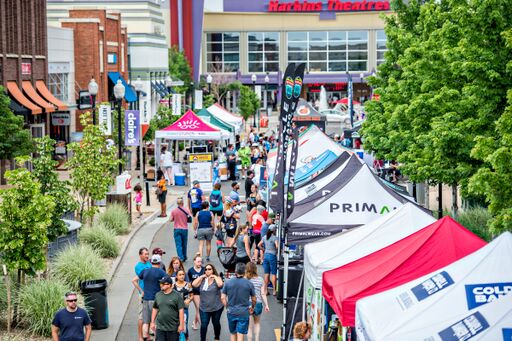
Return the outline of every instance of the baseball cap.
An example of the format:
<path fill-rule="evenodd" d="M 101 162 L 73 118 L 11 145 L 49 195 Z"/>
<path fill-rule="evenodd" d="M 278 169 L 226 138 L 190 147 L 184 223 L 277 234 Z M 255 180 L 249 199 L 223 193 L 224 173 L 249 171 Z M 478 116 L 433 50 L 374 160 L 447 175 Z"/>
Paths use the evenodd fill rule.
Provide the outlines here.
<path fill-rule="evenodd" d="M 198 185 L 200 182 L 198 180 L 194 180 L 193 183 L 193 185 Z"/>
<path fill-rule="evenodd" d="M 151 259 L 151 263 L 153 264 L 157 264 L 161 263 L 161 256 L 157 254 L 153 254 L 155 255 L 152 255 Z"/>
<path fill-rule="evenodd" d="M 275 218 L 275 213 L 271 212 L 268 214 L 269 219 L 270 218 Z"/>
<path fill-rule="evenodd" d="M 159 280 L 160 285 L 161 284 L 167 283 L 169 284 L 173 284 L 173 278 L 168 275 L 167 275 L 163 277 Z"/>
<path fill-rule="evenodd" d="M 152 252 L 153 255 L 161 255 L 166 254 L 166 252 L 160 248 L 154 248 Z"/>

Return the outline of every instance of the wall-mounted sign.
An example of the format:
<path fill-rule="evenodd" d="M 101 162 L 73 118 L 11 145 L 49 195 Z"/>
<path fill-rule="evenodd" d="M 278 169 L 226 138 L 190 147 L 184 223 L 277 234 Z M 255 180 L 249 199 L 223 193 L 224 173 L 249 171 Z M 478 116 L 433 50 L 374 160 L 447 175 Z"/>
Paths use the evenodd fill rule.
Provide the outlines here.
<path fill-rule="evenodd" d="M 52 113 L 51 117 L 53 126 L 69 126 L 71 121 L 69 113 Z"/>
<path fill-rule="evenodd" d="M 341 12 L 364 11 L 385 11 L 390 10 L 390 5 L 389 1 L 339 1 L 341 0 L 315 1 L 300 0 L 291 1 L 271 0 L 268 4 L 267 11 L 270 12 Z"/>
<path fill-rule="evenodd" d="M 140 114 L 138 110 L 125 110 L 125 146 L 139 146 L 140 122 Z"/>
<path fill-rule="evenodd" d="M 31 75 L 31 63 L 21 63 L 21 69 L 22 75 Z"/>
<path fill-rule="evenodd" d="M 104 135 L 111 135 L 112 133 L 112 122 L 111 109 L 110 105 L 101 105 L 99 106 L 98 115 L 98 119 L 100 128 L 104 131 Z"/>

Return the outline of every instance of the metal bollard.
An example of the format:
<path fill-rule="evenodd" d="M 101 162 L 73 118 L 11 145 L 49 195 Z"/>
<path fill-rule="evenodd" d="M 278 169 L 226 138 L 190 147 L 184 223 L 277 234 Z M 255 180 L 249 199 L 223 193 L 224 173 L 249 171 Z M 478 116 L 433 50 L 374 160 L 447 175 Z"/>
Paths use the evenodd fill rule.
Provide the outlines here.
<path fill-rule="evenodd" d="M 145 181 L 146 198 L 146 205 L 149 206 L 150 206 L 150 199 L 149 186 L 149 182 L 147 181 Z"/>

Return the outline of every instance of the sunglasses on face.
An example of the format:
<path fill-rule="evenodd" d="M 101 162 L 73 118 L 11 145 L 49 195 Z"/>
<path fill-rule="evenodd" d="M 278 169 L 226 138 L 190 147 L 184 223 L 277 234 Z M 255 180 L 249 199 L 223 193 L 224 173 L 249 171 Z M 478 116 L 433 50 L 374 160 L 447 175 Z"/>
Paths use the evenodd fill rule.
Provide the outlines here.
<path fill-rule="evenodd" d="M 65 300 L 68 302 L 77 302 L 77 299 L 68 299 L 70 300 Z"/>
<path fill-rule="evenodd" d="M 205 268 L 205 270 L 210 271 L 214 270 L 211 268 Z"/>

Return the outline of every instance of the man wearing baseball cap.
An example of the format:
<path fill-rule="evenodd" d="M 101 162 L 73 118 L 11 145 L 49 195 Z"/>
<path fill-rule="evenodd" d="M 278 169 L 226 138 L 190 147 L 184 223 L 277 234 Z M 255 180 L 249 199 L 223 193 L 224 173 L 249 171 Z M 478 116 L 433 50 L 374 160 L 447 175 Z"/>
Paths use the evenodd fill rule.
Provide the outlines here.
<path fill-rule="evenodd" d="M 193 186 L 188 192 L 188 197 L 189 211 L 191 211 L 193 216 L 195 217 L 196 213 L 200 211 L 201 211 L 202 202 L 206 201 L 205 200 L 203 192 L 201 188 L 200 189 L 200 184 L 198 180 L 194 180 L 193 182 Z"/>
<path fill-rule="evenodd" d="M 160 279 L 161 279 L 168 274 L 160 268 L 161 261 L 161 255 L 155 254 L 151 256 L 151 268 L 144 269 L 139 275 L 132 280 L 132 282 L 142 295 L 143 301 L 143 308 L 142 312 L 143 318 L 143 339 L 146 340 L 149 336 L 149 324 L 151 321 L 151 317 L 153 305 L 155 299 L 155 295 L 160 291 Z M 138 279 L 144 280 L 144 287 L 142 290 L 138 284 Z"/>
<path fill-rule="evenodd" d="M 181 332 L 185 331 L 185 325 L 184 310 L 185 306 L 183 296 L 173 289 L 173 279 L 167 275 L 162 277 L 159 281 L 161 289 L 156 295 L 152 310 L 151 319 L 151 329 L 155 332 L 156 340 L 178 340 Z"/>
<path fill-rule="evenodd" d="M 157 247 L 152 250 L 152 255 L 160 255 L 162 258 L 162 256 L 167 253 L 162 249 Z M 164 263 L 165 262 L 161 262 L 160 264 L 160 268 L 164 271 L 166 272 L 166 267 Z"/>

